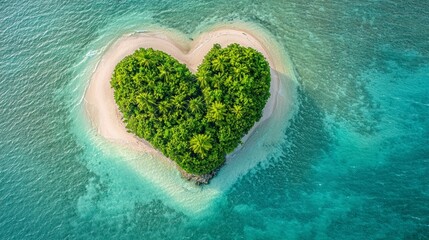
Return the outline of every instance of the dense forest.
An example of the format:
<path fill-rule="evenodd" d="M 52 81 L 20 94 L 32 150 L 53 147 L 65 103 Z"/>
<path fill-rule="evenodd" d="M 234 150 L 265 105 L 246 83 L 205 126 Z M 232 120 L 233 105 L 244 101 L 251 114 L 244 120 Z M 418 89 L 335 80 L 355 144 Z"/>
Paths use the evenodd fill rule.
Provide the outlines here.
<path fill-rule="evenodd" d="M 111 85 L 114 90 L 114 97 L 129 131 L 148 141 L 187 172 L 198 175 L 210 173 L 217 169 L 224 163 L 226 154 L 232 151 L 241 143 L 241 139 L 261 117 L 263 108 L 270 95 L 270 67 L 263 55 L 254 49 L 233 44 L 223 48 L 216 43 L 205 57 L 196 74 L 192 74 L 186 66 L 164 52 L 151 49 L 139 49 L 131 55 L 126 57 L 116 66 L 111 81 Z"/>

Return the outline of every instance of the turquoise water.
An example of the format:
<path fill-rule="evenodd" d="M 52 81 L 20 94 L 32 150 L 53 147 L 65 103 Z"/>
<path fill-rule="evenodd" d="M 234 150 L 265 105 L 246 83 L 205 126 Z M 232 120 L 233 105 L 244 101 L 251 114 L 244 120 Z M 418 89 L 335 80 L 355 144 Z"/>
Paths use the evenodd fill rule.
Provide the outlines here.
<path fill-rule="evenodd" d="M 238 1 L 231 6 L 231 1 L 150 1 L 143 2 L 129 1 L 83 1 L 72 3 L 49 1 L 0 1 L 0 239 L 306 239 L 429 239 L 429 3 L 422 1 L 315 1 L 310 4 L 302 1 Z M 82 113 L 82 98 L 91 73 L 106 46 L 121 35 L 143 30 L 153 25 L 171 28 L 192 36 L 216 23 L 233 21 L 249 22 L 269 32 L 288 54 L 299 84 L 296 111 L 291 121 L 280 122 L 281 141 L 257 148 L 266 151 L 253 155 L 250 149 L 244 150 L 260 162 L 238 178 L 231 179 L 215 192 L 178 183 L 183 190 L 181 194 L 144 175 L 145 164 L 138 171 L 129 162 L 150 164 L 151 156 L 130 153 L 123 149 L 112 148 L 92 131 Z M 174 180 L 174 171 L 166 169 L 166 175 Z"/>

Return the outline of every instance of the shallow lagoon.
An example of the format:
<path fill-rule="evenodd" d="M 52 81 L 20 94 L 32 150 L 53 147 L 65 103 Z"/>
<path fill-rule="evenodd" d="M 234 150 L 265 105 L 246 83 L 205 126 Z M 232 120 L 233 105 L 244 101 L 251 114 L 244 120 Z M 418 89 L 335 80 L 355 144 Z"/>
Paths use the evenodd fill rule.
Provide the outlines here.
<path fill-rule="evenodd" d="M 128 2 L 104 3 L 49 4 L 44 2 L 1 3 L 0 13 L 3 32 L 0 39 L 0 64 L 2 97 L 0 101 L 0 202 L 0 237 L 16 239 L 29 238 L 134 238 L 161 238 L 181 236 L 189 238 L 318 238 L 400 238 L 423 239 L 428 237 L 429 196 L 428 101 L 428 5 L 423 2 L 400 1 L 393 4 L 375 2 L 341 3 L 337 2 L 305 4 L 298 2 L 239 2 L 231 9 L 229 0 L 210 3 L 196 1 L 178 2 L 166 1 L 154 3 L 150 1 L 142 4 Z M 175 29 L 189 35 L 196 34 L 218 22 L 241 21 L 250 22 L 268 31 L 288 54 L 299 84 L 296 113 L 291 122 L 278 120 L 280 140 L 259 147 L 264 151 L 252 154 L 250 149 L 242 153 L 254 158 L 258 164 L 238 178 L 227 180 L 229 186 L 221 190 L 198 189 L 184 183 L 181 191 L 170 190 L 181 197 L 173 197 L 126 164 L 133 161 L 157 169 L 158 161 L 150 161 L 150 157 L 133 154 L 122 148 L 112 148 L 91 131 L 82 115 L 82 98 L 88 79 L 105 47 L 118 36 L 135 31 L 143 31 L 153 24 Z M 166 178 L 180 179 L 172 169 L 164 168 Z M 194 191 L 196 198 L 180 193 Z M 255 137 L 255 147 L 262 137 Z"/>

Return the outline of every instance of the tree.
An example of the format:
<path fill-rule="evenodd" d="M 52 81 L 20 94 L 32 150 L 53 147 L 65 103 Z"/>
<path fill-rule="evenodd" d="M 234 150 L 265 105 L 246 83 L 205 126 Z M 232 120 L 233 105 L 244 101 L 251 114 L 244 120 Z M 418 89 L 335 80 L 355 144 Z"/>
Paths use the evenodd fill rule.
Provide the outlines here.
<path fill-rule="evenodd" d="M 220 72 L 224 72 L 224 61 L 223 63 L 224 59 L 222 55 L 217 58 L 213 59 L 212 62 L 213 69 Z"/>
<path fill-rule="evenodd" d="M 196 97 L 198 98 L 194 98 L 189 101 L 189 107 L 192 113 L 202 113 L 204 108 L 203 101 L 201 97 Z"/>
<path fill-rule="evenodd" d="M 243 114 L 243 110 L 241 106 L 239 105 L 234 105 L 233 109 L 232 110 L 232 111 L 237 119 L 240 119 L 241 118 Z"/>
<path fill-rule="evenodd" d="M 207 117 L 210 122 L 218 122 L 224 119 L 225 113 L 225 105 L 222 103 L 218 101 L 214 102 L 214 104 L 213 102 L 208 111 Z"/>
<path fill-rule="evenodd" d="M 203 134 L 198 134 L 194 136 L 193 136 L 191 140 L 190 141 L 190 145 L 193 152 L 200 155 L 203 159 L 207 154 L 207 153 L 212 147 L 211 142 L 211 138 L 209 135 Z"/>

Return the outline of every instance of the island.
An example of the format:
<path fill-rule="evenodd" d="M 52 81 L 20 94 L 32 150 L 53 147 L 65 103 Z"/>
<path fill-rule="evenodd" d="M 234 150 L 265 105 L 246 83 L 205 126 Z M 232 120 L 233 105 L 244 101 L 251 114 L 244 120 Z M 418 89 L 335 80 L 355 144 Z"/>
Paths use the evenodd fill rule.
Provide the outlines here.
<path fill-rule="evenodd" d="M 119 62 L 114 71 L 111 81 L 111 85 L 114 90 L 114 97 L 128 130 L 139 137 L 144 139 L 178 165 L 187 178 L 195 179 L 197 183 L 207 183 L 225 161 L 226 155 L 231 152 L 240 144 L 242 138 L 262 116 L 262 111 L 270 95 L 270 67 L 263 55 L 251 47 L 244 47 L 237 44 L 231 44 L 223 49 L 219 44 L 215 44 L 204 58 L 195 75 L 184 65 L 168 54 L 158 50 L 141 48 Z"/>
<path fill-rule="evenodd" d="M 237 25 L 233 26 L 220 26 L 191 37 L 171 30 L 159 29 L 138 32 L 125 35 L 111 42 L 102 55 L 91 74 L 91 78 L 83 99 L 86 115 L 97 135 L 117 146 L 150 155 L 164 163 L 167 169 L 177 168 L 186 179 L 199 183 L 208 183 L 222 164 L 236 166 L 230 160 L 248 146 L 247 142 L 257 133 L 260 125 L 270 122 L 278 122 L 276 118 L 290 112 L 293 86 L 285 88 L 285 84 L 292 84 L 289 78 L 291 74 L 281 49 L 261 31 L 255 28 Z M 153 86 L 160 94 L 155 100 L 162 99 L 158 104 L 146 94 L 134 95 L 135 103 L 127 103 L 125 96 L 122 102 L 112 86 L 120 74 L 121 62 L 131 58 L 135 54 L 150 54 L 174 66 L 174 74 L 188 80 L 174 85 L 188 90 L 178 94 L 166 89 L 165 83 Z M 230 94 L 224 91 L 222 86 L 215 86 L 213 78 L 222 77 L 209 71 L 234 71 L 217 58 L 228 58 L 227 52 L 250 54 L 255 64 L 260 68 L 257 74 L 244 74 L 249 68 L 239 75 L 229 74 L 223 81 L 230 82 L 235 78 L 246 81 L 257 90 L 252 94 L 243 95 L 241 100 L 226 99 Z M 161 125 L 159 121 L 152 117 L 163 115 L 168 122 L 174 117 L 161 111 L 173 111 L 182 116 L 180 121 L 171 126 L 172 130 L 156 132 L 145 130 L 145 126 Z M 148 110 L 146 117 L 146 124 L 133 118 L 131 109 L 136 110 L 140 108 Z M 171 78 L 171 68 L 156 66 L 156 77 Z M 182 133 L 179 129 L 191 129 L 192 131 Z M 259 79 L 260 85 L 254 85 L 254 79 Z M 173 100 L 181 104 L 174 105 Z M 252 102 L 249 106 L 245 101 Z M 240 169 L 232 174 L 238 174 Z M 243 167 L 249 166 L 244 162 Z M 165 140 L 164 135 L 170 139 Z M 270 117 L 275 116 L 275 120 Z"/>

